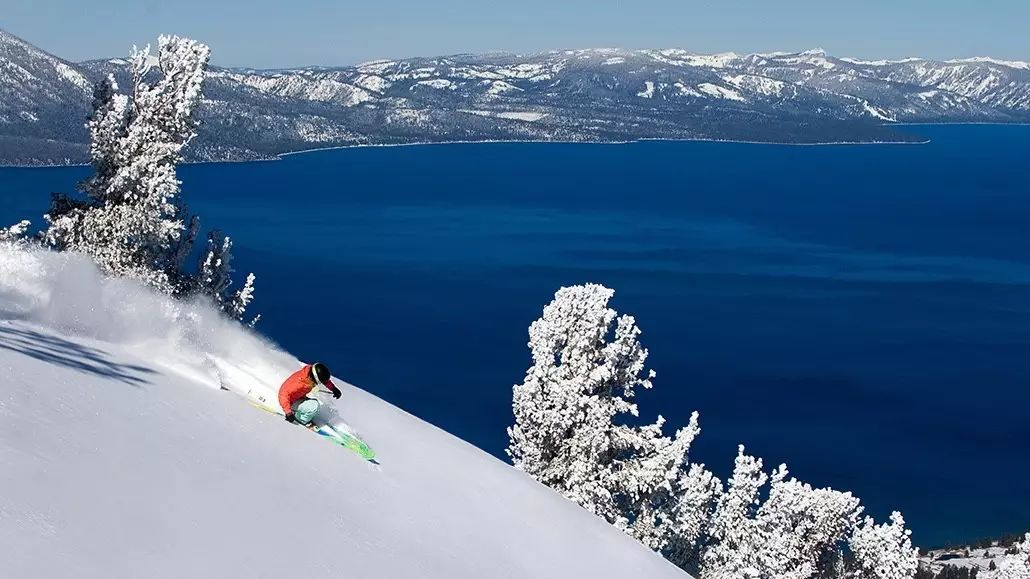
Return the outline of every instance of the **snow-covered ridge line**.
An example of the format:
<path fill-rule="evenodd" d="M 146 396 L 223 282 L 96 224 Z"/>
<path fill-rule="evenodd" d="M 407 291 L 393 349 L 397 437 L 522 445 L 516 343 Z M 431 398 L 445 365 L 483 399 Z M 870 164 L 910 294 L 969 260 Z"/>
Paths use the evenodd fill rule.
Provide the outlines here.
<path fill-rule="evenodd" d="M 188 161 L 262 160 L 290 151 L 341 146 L 422 143 L 459 138 L 466 141 L 627 141 L 650 139 L 811 143 L 844 142 L 920 141 L 916 136 L 897 131 L 882 123 L 1030 122 L 1030 70 L 1023 63 L 983 57 L 951 62 L 917 58 L 874 60 L 835 57 L 823 51 L 702 54 L 676 48 L 635 50 L 606 48 L 551 51 L 527 55 L 471 54 L 369 61 L 355 66 L 318 66 L 287 69 L 213 68 L 206 84 L 199 136 L 187 150 Z M 48 64 L 55 58 L 23 42 L 11 42 L 14 52 L 5 53 L 0 37 L 0 52 L 17 65 L 0 71 L 0 165 L 83 163 L 87 158 L 82 119 L 88 115 L 89 93 Z M 91 83 L 111 73 L 124 75 L 124 66 L 108 59 L 69 65 Z M 547 117 L 528 118 L 526 111 L 547 112 Z M 464 113 L 469 110 L 490 112 L 490 116 Z M 764 123 L 747 122 L 757 115 Z"/>
<path fill-rule="evenodd" d="M 892 60 L 887 59 L 873 60 L 865 60 L 847 57 L 842 57 L 840 60 L 854 64 L 877 66 L 885 66 L 895 64 L 903 64 L 923 61 L 924 59 L 917 57 L 909 57 Z"/>
<path fill-rule="evenodd" d="M 987 63 L 1014 68 L 1026 70 L 1030 70 L 1030 62 L 1023 61 L 1003 60 L 990 57 L 981 56 L 979 57 L 973 57 L 962 59 L 947 60 L 948 63 Z"/>

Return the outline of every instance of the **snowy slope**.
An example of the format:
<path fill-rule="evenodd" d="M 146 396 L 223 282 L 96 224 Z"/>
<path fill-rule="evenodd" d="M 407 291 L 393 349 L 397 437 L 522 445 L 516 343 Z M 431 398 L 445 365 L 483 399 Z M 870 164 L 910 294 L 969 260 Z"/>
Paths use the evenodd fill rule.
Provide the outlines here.
<path fill-rule="evenodd" d="M 975 569 L 979 572 L 989 571 L 992 561 L 997 565 L 1005 556 L 1010 547 L 992 546 L 985 548 L 937 549 L 925 553 L 920 559 L 921 565 L 933 572 L 938 573 L 946 566 Z"/>
<path fill-rule="evenodd" d="M 456 578 L 686 577 L 679 570 L 624 535 L 489 455 L 357 388 L 347 385 L 337 410 L 377 450 L 381 465 L 375 466 L 220 389 L 203 355 L 214 354 L 272 384 L 298 363 L 260 337 L 223 322 L 202 306 L 172 304 L 127 281 L 102 280 L 86 261 L 76 256 L 30 253 L 0 246 L 0 557 L 4 577 L 313 577 Z"/>

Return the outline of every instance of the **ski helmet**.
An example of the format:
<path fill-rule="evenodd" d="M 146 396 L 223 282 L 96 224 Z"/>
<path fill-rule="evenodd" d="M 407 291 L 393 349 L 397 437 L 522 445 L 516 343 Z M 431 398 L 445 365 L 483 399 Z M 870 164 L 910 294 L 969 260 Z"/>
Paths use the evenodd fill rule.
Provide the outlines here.
<path fill-rule="evenodd" d="M 326 384 L 330 380 L 331 376 L 330 372 L 327 366 L 319 362 L 315 362 L 311 368 L 311 374 L 316 383 L 322 385 Z"/>

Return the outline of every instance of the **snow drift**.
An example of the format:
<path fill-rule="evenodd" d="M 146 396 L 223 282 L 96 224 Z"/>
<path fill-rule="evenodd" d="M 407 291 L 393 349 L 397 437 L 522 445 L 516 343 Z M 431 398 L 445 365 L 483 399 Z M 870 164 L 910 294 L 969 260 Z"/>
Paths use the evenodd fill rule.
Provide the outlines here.
<path fill-rule="evenodd" d="M 21 320 L 58 331 L 65 335 L 101 340 L 146 356 L 153 363 L 185 376 L 211 383 L 217 379 L 207 370 L 206 357 L 213 356 L 234 361 L 251 369 L 251 373 L 267 376 L 280 376 L 297 367 L 297 360 L 279 349 L 266 339 L 225 318 L 203 301 L 185 302 L 173 301 L 133 280 L 104 277 L 87 257 L 76 254 L 23 249 L 0 245 L 0 318 Z"/>
<path fill-rule="evenodd" d="M 388 578 L 685 577 L 682 572 L 636 542 L 502 462 L 359 389 L 346 385 L 338 410 L 376 449 L 382 465 L 374 470 L 356 456 L 218 389 L 219 379 L 235 388 L 250 388 L 217 373 L 209 360 L 217 358 L 271 389 L 298 361 L 260 336 L 222 318 L 202 303 L 175 303 L 130 281 L 106 279 L 82 256 L 0 247 L 0 556 L 6 577 L 271 577 L 294 576 Z"/>

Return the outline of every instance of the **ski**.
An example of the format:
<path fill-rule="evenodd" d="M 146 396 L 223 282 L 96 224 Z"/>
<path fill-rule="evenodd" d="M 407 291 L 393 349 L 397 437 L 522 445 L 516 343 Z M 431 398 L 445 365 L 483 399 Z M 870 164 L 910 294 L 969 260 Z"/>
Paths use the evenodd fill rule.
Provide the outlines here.
<path fill-rule="evenodd" d="M 352 434 L 333 427 L 327 424 L 313 424 L 304 426 L 317 434 L 327 439 L 337 445 L 348 449 L 368 461 L 374 461 L 376 454 L 363 440 Z M 250 404 L 255 407 L 270 413 L 282 416 L 283 414 L 279 409 L 260 403 L 250 400 Z"/>

